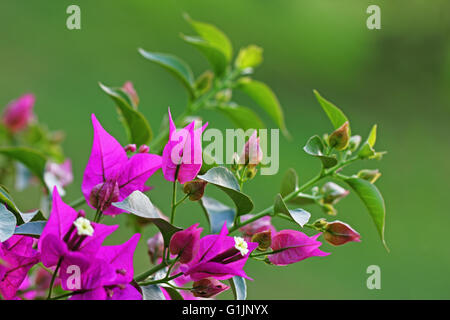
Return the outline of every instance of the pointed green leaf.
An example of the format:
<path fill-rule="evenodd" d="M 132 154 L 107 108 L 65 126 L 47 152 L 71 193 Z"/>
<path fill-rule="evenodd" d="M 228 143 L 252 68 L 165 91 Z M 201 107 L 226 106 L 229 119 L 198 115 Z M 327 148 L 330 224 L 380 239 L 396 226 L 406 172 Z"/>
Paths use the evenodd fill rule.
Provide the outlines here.
<path fill-rule="evenodd" d="M 371 130 L 369 134 L 368 140 L 367 141 L 371 147 L 375 147 L 374 146 L 376 142 L 377 129 L 377 125 L 374 125 Z"/>
<path fill-rule="evenodd" d="M 337 107 L 332 103 L 324 98 L 315 90 L 314 89 L 314 93 L 316 97 L 316 98 L 327 115 L 334 127 L 336 129 L 340 128 L 344 123 L 348 121 L 348 120 L 344 113 Z M 351 131 L 349 125 L 349 136 L 351 136 Z"/>
<path fill-rule="evenodd" d="M 288 208 L 283 200 L 282 196 L 279 194 L 275 197 L 274 210 L 274 214 L 281 213 L 287 215 L 290 217 L 298 224 L 302 227 L 308 222 L 311 216 L 312 215 L 308 212 L 300 208 L 294 209 L 288 209 Z"/>
<path fill-rule="evenodd" d="M 34 237 L 39 238 L 46 224 L 46 221 L 33 221 L 21 225 L 15 228 L 14 234 L 31 236 Z"/>
<path fill-rule="evenodd" d="M 255 112 L 250 109 L 249 108 L 232 104 L 226 105 L 218 105 L 217 109 L 228 117 L 234 122 L 237 127 L 245 130 L 250 129 L 260 129 L 265 127 L 262 121 Z"/>
<path fill-rule="evenodd" d="M 132 107 L 129 103 L 120 92 L 122 89 L 118 88 L 114 88 L 108 87 L 100 83 L 101 89 L 111 97 L 117 106 L 122 119 L 129 138 L 129 143 L 138 145 L 144 145 L 149 143 L 152 138 L 153 134 L 150 126 L 146 118 L 139 111 Z"/>
<path fill-rule="evenodd" d="M 20 162 L 24 165 L 37 177 L 38 177 L 45 187 L 45 183 L 43 179 L 44 172 L 47 159 L 46 159 L 45 155 L 38 151 L 25 147 L 0 147 L 0 153 L 12 159 L 16 160 Z"/>
<path fill-rule="evenodd" d="M 344 180 L 347 184 L 348 183 L 361 199 L 367 208 L 374 222 L 380 237 L 384 246 L 388 250 L 385 240 L 384 236 L 385 222 L 385 205 L 384 200 L 381 194 L 375 185 L 372 184 L 368 181 L 359 178 L 355 178 L 351 177 Z"/>
<path fill-rule="evenodd" d="M 7 209 L 5 205 L 0 204 L 0 242 L 3 242 L 9 239 L 14 233 L 15 227 L 16 229 L 17 220 L 14 214 Z"/>
<path fill-rule="evenodd" d="M 215 167 L 211 169 L 204 175 L 199 175 L 198 178 L 208 182 L 209 183 L 216 186 L 222 190 L 232 199 L 236 206 L 238 216 L 248 213 L 253 209 L 253 203 L 249 197 L 245 194 L 241 193 L 239 185 L 236 179 L 231 171 L 224 167 Z"/>
<path fill-rule="evenodd" d="M 191 99 L 195 97 L 194 86 L 194 78 L 193 73 L 189 65 L 180 59 L 174 56 L 169 54 L 149 52 L 142 49 L 139 49 L 140 54 L 145 58 L 160 65 L 173 74 L 177 79 L 181 81 L 185 88 L 187 89 Z"/>
<path fill-rule="evenodd" d="M 164 288 L 168 294 L 171 298 L 173 300 L 184 300 L 180 293 L 175 289 L 171 287 L 165 286 Z"/>
<path fill-rule="evenodd" d="M 318 158 L 322 161 L 324 168 L 330 168 L 336 165 L 338 162 L 335 156 L 336 155 L 328 156 L 327 156 L 323 153 L 325 153 L 325 147 L 320 137 L 316 135 L 309 139 L 306 145 L 304 146 L 303 150 L 307 153 Z"/>
<path fill-rule="evenodd" d="M 112 204 L 114 206 L 135 215 L 147 220 L 152 223 L 155 224 L 160 231 L 164 239 L 164 243 L 168 246 L 171 238 L 173 234 L 177 232 L 182 230 L 182 229 L 171 224 L 165 220 L 161 218 L 161 217 L 147 196 L 141 192 L 137 190 L 135 191 L 125 199 L 121 202 L 116 202 Z"/>
<path fill-rule="evenodd" d="M 233 293 L 235 300 L 246 300 L 247 296 L 247 288 L 245 279 L 243 277 L 235 276 L 229 279 L 229 283 Z"/>
<path fill-rule="evenodd" d="M 17 220 L 18 224 L 20 224 L 24 223 L 22 216 L 20 211 L 16 206 L 8 192 L 2 187 L 0 185 L 0 203 L 5 205 L 9 211 L 13 213 L 15 216 Z"/>
<path fill-rule="evenodd" d="M 285 136 L 289 136 L 285 123 L 283 111 L 281 106 L 275 94 L 265 83 L 247 78 L 242 78 L 238 83 L 237 88 L 243 92 L 256 102 L 260 107 L 264 109 L 266 113 L 270 116 L 275 123 L 282 131 Z"/>
<path fill-rule="evenodd" d="M 223 74 L 227 67 L 228 63 L 227 59 L 223 52 L 219 49 L 203 39 L 199 37 L 195 37 L 183 35 L 180 37 L 187 43 L 193 46 L 201 52 L 207 59 L 211 65 L 215 74 L 219 76 Z"/>
<path fill-rule="evenodd" d="M 232 45 L 230 41 L 226 35 L 220 30 L 216 27 L 214 25 L 202 22 L 196 21 L 192 19 L 185 13 L 184 17 L 189 24 L 190 24 L 200 37 L 214 47 L 221 51 L 228 61 L 230 61 L 232 57 Z"/>
<path fill-rule="evenodd" d="M 298 188 L 298 176 L 295 170 L 291 168 L 286 172 L 286 173 L 283 178 L 280 193 L 282 197 L 284 197 L 293 192 Z"/>
<path fill-rule="evenodd" d="M 225 222 L 227 225 L 228 230 L 233 226 L 234 218 L 235 220 L 236 211 L 233 209 L 214 199 L 203 195 L 199 203 L 204 211 L 210 226 L 210 233 L 214 234 L 219 233 Z"/>

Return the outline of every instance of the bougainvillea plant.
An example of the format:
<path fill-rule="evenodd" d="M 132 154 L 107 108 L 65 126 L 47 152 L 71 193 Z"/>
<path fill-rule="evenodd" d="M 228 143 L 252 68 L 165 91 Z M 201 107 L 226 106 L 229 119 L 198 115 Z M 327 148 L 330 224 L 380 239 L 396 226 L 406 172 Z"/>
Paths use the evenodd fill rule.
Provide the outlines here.
<path fill-rule="evenodd" d="M 232 45 L 225 34 L 212 25 L 186 18 L 197 36 L 182 36 L 183 40 L 198 49 L 210 63 L 211 68 L 196 78 L 187 63 L 172 55 L 138 50 L 142 56 L 170 71 L 187 89 L 189 100 L 183 113 L 173 117 L 169 109 L 155 138 L 148 121 L 138 109 L 139 99 L 131 81 L 120 87 L 99 86 L 113 100 L 129 139 L 124 146 L 103 128 L 101 115 L 91 115 L 93 137 L 91 153 L 84 172 L 79 199 L 66 202 L 64 187 L 73 181 L 71 161 L 64 156 L 61 146 L 63 133 L 51 131 L 37 119 L 33 112 L 35 95 L 26 94 L 8 104 L 1 115 L 0 133 L 0 299 L 45 299 L 106 300 L 129 299 L 137 300 L 194 299 L 211 298 L 231 289 L 236 299 L 246 299 L 246 282 L 252 279 L 252 271 L 246 268 L 246 260 L 253 259 L 273 266 L 285 266 L 313 257 L 324 259 L 331 253 L 321 250 L 323 240 L 335 246 L 360 241 L 360 235 L 349 224 L 333 219 L 337 212 L 335 205 L 353 189 L 365 205 L 384 245 L 385 209 L 383 198 L 374 183 L 380 177 L 380 171 L 367 169 L 345 176 L 342 169 L 359 160 L 381 159 L 384 153 L 375 151 L 376 125 L 365 140 L 351 132 L 350 122 L 341 110 L 315 91 L 315 96 L 334 127 L 324 136 L 314 135 L 304 145 L 303 152 L 320 160 L 321 170 L 310 180 L 299 186 L 297 172 L 291 168 L 283 177 L 281 190 L 274 190 L 274 205 L 255 213 L 253 201 L 243 190 L 245 183 L 253 179 L 264 179 L 264 175 L 258 174 L 264 167 L 265 149 L 257 132 L 265 126 L 254 111 L 233 101 L 233 91 L 239 91 L 253 99 L 274 122 L 284 136 L 289 136 L 281 107 L 273 91 L 265 84 L 250 77 L 254 70 L 262 61 L 262 49 L 254 45 L 242 48 L 234 60 Z M 215 110 L 230 118 L 236 127 L 250 132 L 244 145 L 233 154 L 231 163 L 222 164 L 202 146 L 202 137 L 209 128 L 207 123 L 199 126 L 197 114 L 202 109 Z M 106 247 L 104 240 L 122 226 L 103 224 L 113 221 L 110 217 L 121 214 L 127 215 L 139 230 L 153 224 L 160 230 L 147 241 L 151 265 L 141 275 L 134 272 L 133 257 L 140 253 L 136 252 L 138 241 L 144 241 L 139 233 L 129 236 L 129 241 Z M 151 202 L 152 190 L 145 183 L 160 170 L 172 190 L 170 198 L 171 211 L 165 215 Z M 43 196 L 38 210 L 24 213 L 13 199 L 9 190 L 20 192 L 30 184 L 39 185 Z M 175 215 L 187 201 L 198 202 L 198 223 L 190 226 L 179 226 Z M 233 204 L 232 208 L 207 195 L 209 188 L 223 191 Z M 312 220 L 309 212 L 303 209 L 311 204 L 322 208 L 325 215 Z M 292 223 L 291 229 L 277 230 L 271 221 L 280 218 Z M 206 228 L 199 227 L 204 218 L 208 221 Z M 87 203 L 86 212 L 79 208 Z M 185 196 L 176 195 L 182 190 Z"/>

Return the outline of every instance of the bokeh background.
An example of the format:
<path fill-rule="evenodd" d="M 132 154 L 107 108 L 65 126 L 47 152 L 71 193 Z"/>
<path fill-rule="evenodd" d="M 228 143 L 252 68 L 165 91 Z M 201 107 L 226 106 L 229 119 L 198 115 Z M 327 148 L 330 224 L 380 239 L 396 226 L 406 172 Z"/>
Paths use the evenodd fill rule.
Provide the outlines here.
<path fill-rule="evenodd" d="M 314 258 L 286 267 L 274 267 L 250 260 L 246 269 L 254 281 L 248 283 L 249 299 L 450 299 L 449 209 L 448 202 L 449 183 L 450 55 L 450 2 L 443 0 L 428 1 L 302 0 L 238 0 L 216 1 L 205 0 L 49 1 L 1 0 L 0 8 L 0 105 L 4 106 L 11 100 L 26 92 L 34 92 L 37 97 L 35 110 L 40 121 L 47 123 L 51 129 L 64 129 L 67 135 L 63 148 L 74 164 L 75 180 L 66 197 L 68 202 L 79 197 L 82 174 L 90 152 L 92 137 L 90 114 L 95 113 L 108 131 L 125 144 L 125 133 L 117 119 L 114 105 L 96 84 L 100 81 L 110 86 L 120 86 L 127 80 L 132 80 L 141 98 L 140 109 L 148 118 L 155 132 L 170 104 L 174 114 L 179 114 L 186 104 L 187 97 L 181 85 L 161 68 L 143 59 L 137 52 L 138 47 L 153 51 L 173 53 L 187 61 L 198 76 L 208 65 L 203 56 L 179 38 L 179 33 L 193 33 L 181 15 L 186 11 L 195 19 L 215 24 L 232 39 L 235 55 L 240 46 L 256 44 L 264 48 L 264 64 L 256 70 L 255 78 L 268 83 L 276 92 L 284 108 L 288 127 L 293 137 L 290 142 L 282 137 L 280 147 L 280 174 L 273 176 L 259 177 L 248 184 L 245 191 L 254 197 L 257 211 L 271 204 L 285 171 L 291 167 L 296 169 L 302 182 L 312 177 L 319 168 L 318 162 L 306 155 L 301 148 L 310 136 L 331 131 L 330 123 L 314 98 L 311 90 L 316 89 L 344 110 L 351 121 L 353 131 L 366 137 L 372 124 L 378 123 L 377 150 L 389 150 L 383 161 L 365 162 L 352 168 L 348 173 L 363 168 L 379 168 L 383 174 L 377 185 L 384 195 L 387 209 L 386 237 L 391 253 L 385 251 L 368 214 L 360 200 L 353 193 L 338 205 L 338 219 L 348 222 L 362 234 L 362 242 L 336 247 L 325 244 L 321 247 L 332 254 L 325 258 Z M 157 188 L 151 192 L 152 201 L 167 213 L 169 207 L 169 184 L 158 174 L 150 180 Z M 177 222 L 186 226 L 195 221 L 206 222 L 197 204 L 190 204 L 178 211 Z M 74 32 L 66 29 L 66 7 L 78 3 L 82 12 L 82 29 Z M 370 3 L 381 6 L 382 30 L 366 29 L 366 9 Z M 145 231 L 135 258 L 137 273 L 149 267 L 145 241 L 156 229 L 150 228 Z M 368 265 L 380 265 L 382 290 L 369 290 L 366 286 Z M 38 193 L 32 188 L 14 196 L 24 209 L 39 206 Z M 125 223 L 124 217 L 117 217 L 112 223 L 121 223 L 122 227 L 107 243 L 114 243 L 127 239 L 132 231 Z M 224 129 L 233 125 L 214 113 L 202 113 L 212 127 Z M 283 221 L 275 220 L 277 228 L 288 227 Z M 313 208 L 314 218 L 323 213 Z M 221 298 L 231 298 L 229 292 Z M 263 118 L 270 127 L 271 120 Z"/>

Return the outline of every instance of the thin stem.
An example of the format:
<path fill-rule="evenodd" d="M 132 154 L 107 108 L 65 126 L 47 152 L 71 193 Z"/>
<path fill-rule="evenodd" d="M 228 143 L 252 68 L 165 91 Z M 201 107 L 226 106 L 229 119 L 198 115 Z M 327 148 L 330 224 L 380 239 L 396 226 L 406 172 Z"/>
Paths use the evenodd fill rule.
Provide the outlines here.
<path fill-rule="evenodd" d="M 250 255 L 250 257 L 254 258 L 252 257 L 264 256 L 278 253 L 286 250 L 291 248 L 293 247 L 287 247 L 283 248 L 275 250 L 268 252 L 264 252 L 253 254 Z"/>
<path fill-rule="evenodd" d="M 52 278 L 50 284 L 49 291 L 48 293 L 47 300 L 51 299 L 51 296 L 54 284 L 55 279 L 60 267 L 63 260 L 62 256 L 60 259 L 59 259 L 54 272 L 53 273 Z"/>
<path fill-rule="evenodd" d="M 97 209 L 97 210 L 94 217 L 94 222 L 97 222 L 95 223 L 99 222 L 102 216 L 102 211 L 99 209 Z"/>
<path fill-rule="evenodd" d="M 58 300 L 63 298 L 72 296 L 73 295 L 77 293 L 75 292 L 68 292 L 70 293 L 66 293 L 49 299 L 52 300 Z"/>
<path fill-rule="evenodd" d="M 176 210 L 177 203 L 176 198 L 177 182 L 178 174 L 180 169 L 180 165 L 178 165 L 176 169 L 174 180 L 173 182 L 172 197 L 171 213 L 170 222 L 172 224 L 174 223 L 174 219 Z"/>
<path fill-rule="evenodd" d="M 183 272 L 181 272 L 171 277 L 167 277 L 163 278 L 164 279 L 150 281 L 142 283 L 138 283 L 140 284 L 138 285 L 145 286 L 153 284 L 166 283 L 170 281 L 183 275 Z"/>
<path fill-rule="evenodd" d="M 163 269 L 169 265 L 172 261 L 168 260 L 170 261 L 167 261 L 155 266 L 152 268 L 142 273 L 135 277 L 134 281 L 138 282 L 142 281 L 146 279 L 151 275 Z"/>
<path fill-rule="evenodd" d="M 69 206 L 73 207 L 71 208 L 76 208 L 84 204 L 85 202 L 85 198 L 83 197 L 81 197 L 77 199 L 70 203 Z"/>

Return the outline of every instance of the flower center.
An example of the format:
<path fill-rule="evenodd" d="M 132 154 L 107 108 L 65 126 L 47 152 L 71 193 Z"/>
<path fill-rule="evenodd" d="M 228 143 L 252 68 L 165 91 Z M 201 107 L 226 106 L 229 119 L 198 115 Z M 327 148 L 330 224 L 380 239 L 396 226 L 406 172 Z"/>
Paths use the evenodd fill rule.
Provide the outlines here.
<path fill-rule="evenodd" d="M 241 255 L 244 256 L 248 253 L 248 245 L 246 241 L 241 237 L 234 237 L 235 244 L 235 248 L 240 251 Z"/>
<path fill-rule="evenodd" d="M 83 217 L 78 217 L 73 223 L 75 226 L 76 227 L 78 236 L 92 236 L 94 232 L 94 229 L 91 224 L 89 220 Z"/>

